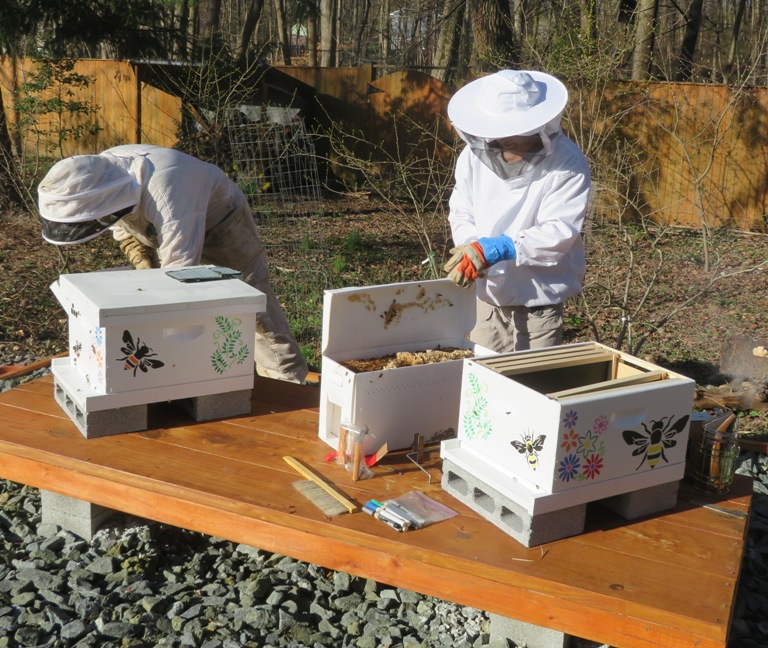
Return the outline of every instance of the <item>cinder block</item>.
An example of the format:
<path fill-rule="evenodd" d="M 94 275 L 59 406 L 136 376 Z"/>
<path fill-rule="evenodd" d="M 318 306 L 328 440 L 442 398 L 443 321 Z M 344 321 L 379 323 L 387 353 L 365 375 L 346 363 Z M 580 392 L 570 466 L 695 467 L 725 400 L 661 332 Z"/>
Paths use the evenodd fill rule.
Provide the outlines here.
<path fill-rule="evenodd" d="M 457 499 L 468 506 L 527 547 L 539 545 L 582 533 L 584 529 L 587 504 L 582 504 L 550 512 L 532 515 L 521 506 L 448 460 L 444 459 L 443 466 L 442 488 Z"/>
<path fill-rule="evenodd" d="M 504 641 L 511 642 L 519 648 L 569 648 L 571 636 L 561 632 L 515 620 L 510 618 L 495 614 L 490 614 L 490 637 L 492 642 L 500 643 Z"/>
<path fill-rule="evenodd" d="M 625 493 L 598 501 L 606 507 L 626 519 L 633 519 L 667 510 L 676 506 L 679 484 L 679 480 Z"/>
<path fill-rule="evenodd" d="M 86 438 L 96 438 L 112 435 L 146 430 L 148 426 L 147 409 L 147 404 L 136 405 L 106 410 L 88 412 L 81 408 L 64 383 L 54 377 L 54 396 L 56 401 Z"/>
<path fill-rule="evenodd" d="M 99 527 L 115 514 L 114 510 L 85 501 L 44 490 L 41 490 L 41 524 L 58 526 L 75 534 L 90 542 Z"/>
<path fill-rule="evenodd" d="M 180 407 L 196 421 L 202 421 L 246 415 L 251 412 L 251 402 L 252 390 L 248 389 L 182 399 L 175 401 Z"/>

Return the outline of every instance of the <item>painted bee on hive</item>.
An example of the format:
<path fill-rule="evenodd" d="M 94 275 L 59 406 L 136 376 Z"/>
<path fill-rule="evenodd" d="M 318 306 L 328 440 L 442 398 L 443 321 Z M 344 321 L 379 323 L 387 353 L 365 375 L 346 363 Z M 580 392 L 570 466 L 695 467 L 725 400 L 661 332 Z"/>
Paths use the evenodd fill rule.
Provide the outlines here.
<path fill-rule="evenodd" d="M 117 359 L 119 361 L 124 361 L 124 370 L 133 370 L 134 377 L 138 369 L 146 373 L 149 368 L 158 368 L 164 366 L 164 362 L 153 358 L 158 354 L 153 353 L 153 349 L 143 342 L 138 337 L 135 344 L 129 331 L 125 330 L 123 334 L 123 342 L 125 346 L 121 347 L 121 352 L 125 354 L 125 357 Z"/>
<path fill-rule="evenodd" d="M 643 422 L 644 433 L 633 430 L 626 430 L 621 434 L 628 445 L 637 447 L 632 451 L 632 456 L 642 455 L 642 461 L 635 470 L 639 470 L 646 461 L 651 468 L 655 467 L 661 458 L 668 463 L 664 450 L 674 447 L 677 443 L 674 437 L 684 429 L 690 416 L 686 415 L 675 421 L 672 416 L 659 419 L 651 422 L 651 430 Z"/>
<path fill-rule="evenodd" d="M 538 452 L 542 450 L 547 435 L 541 435 L 534 439 L 531 433 L 525 433 L 522 437 L 522 441 L 515 440 L 510 442 L 513 447 L 521 454 L 525 454 L 527 463 L 532 470 L 536 470 L 538 466 Z"/>

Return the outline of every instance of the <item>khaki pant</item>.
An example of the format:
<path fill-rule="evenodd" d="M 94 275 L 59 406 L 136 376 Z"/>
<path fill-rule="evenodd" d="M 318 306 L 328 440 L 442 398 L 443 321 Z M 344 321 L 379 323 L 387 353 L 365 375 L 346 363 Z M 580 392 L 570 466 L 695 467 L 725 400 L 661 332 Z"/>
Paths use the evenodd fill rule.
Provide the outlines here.
<path fill-rule="evenodd" d="M 470 335 L 472 341 L 492 351 L 501 353 L 506 352 L 549 347 L 561 344 L 563 337 L 563 304 L 531 308 L 524 306 L 495 306 L 477 299 L 477 318 L 475 326 Z"/>
<path fill-rule="evenodd" d="M 269 283 L 267 254 L 261 241 L 247 200 L 243 197 L 241 205 L 221 222 L 206 233 L 201 263 L 218 265 L 235 269 L 243 273 L 243 280 L 266 295 L 266 311 L 256 314 L 256 335 L 254 351 L 257 372 L 263 376 L 295 382 L 303 382 L 308 372 L 307 364 L 291 331 L 282 308 Z"/>

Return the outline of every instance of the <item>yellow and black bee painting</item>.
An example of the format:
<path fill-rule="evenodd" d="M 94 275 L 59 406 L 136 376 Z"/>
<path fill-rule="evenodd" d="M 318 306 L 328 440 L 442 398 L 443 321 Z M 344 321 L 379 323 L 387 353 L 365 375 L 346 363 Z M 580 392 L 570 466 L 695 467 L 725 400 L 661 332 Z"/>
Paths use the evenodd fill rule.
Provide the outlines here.
<path fill-rule="evenodd" d="M 534 439 L 530 431 L 522 435 L 522 440 L 514 440 L 509 443 L 521 454 L 525 455 L 528 466 L 533 470 L 536 470 L 538 466 L 538 452 L 543 450 L 546 435 L 539 435 Z"/>
<path fill-rule="evenodd" d="M 122 338 L 124 345 L 120 350 L 125 356 L 116 360 L 124 362 L 124 370 L 128 371 L 132 370 L 135 377 L 138 369 L 145 373 L 151 368 L 153 369 L 163 367 L 165 363 L 155 358 L 156 354 L 148 345 L 137 338 L 135 344 L 131 333 L 127 330 L 125 330 Z"/>
<path fill-rule="evenodd" d="M 652 469 L 656 467 L 660 459 L 667 463 L 669 463 L 664 451 L 673 447 L 677 444 L 675 436 L 684 430 L 688 422 L 689 416 L 685 415 L 675 421 L 673 416 L 665 417 L 650 422 L 650 429 L 642 422 L 643 432 L 632 430 L 625 430 L 622 434 L 625 442 L 631 446 L 635 446 L 631 456 L 643 456 L 636 470 L 640 469 L 645 463 Z"/>

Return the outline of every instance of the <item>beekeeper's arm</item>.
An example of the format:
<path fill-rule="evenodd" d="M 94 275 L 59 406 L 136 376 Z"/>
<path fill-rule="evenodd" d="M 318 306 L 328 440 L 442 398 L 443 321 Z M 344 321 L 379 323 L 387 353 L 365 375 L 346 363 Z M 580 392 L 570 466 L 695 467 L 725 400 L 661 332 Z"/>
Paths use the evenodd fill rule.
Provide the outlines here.
<path fill-rule="evenodd" d="M 120 249 L 135 269 L 150 269 L 154 267 L 159 267 L 155 259 L 154 249 L 140 241 L 118 222 L 116 225 L 112 226 L 113 237 L 118 241 Z"/>
<path fill-rule="evenodd" d="M 551 173 L 531 226 L 523 229 L 513 235 L 516 254 L 516 265 L 553 266 L 559 263 L 569 252 L 580 236 L 584 224 L 591 183 L 590 173 L 586 170 L 582 172 Z"/>

